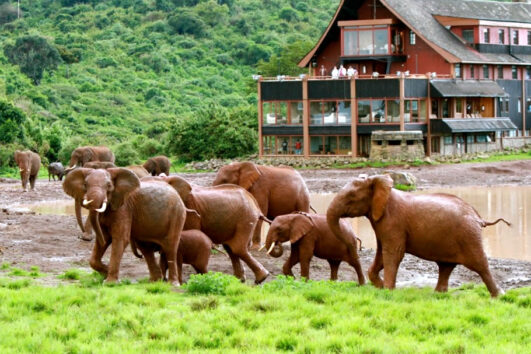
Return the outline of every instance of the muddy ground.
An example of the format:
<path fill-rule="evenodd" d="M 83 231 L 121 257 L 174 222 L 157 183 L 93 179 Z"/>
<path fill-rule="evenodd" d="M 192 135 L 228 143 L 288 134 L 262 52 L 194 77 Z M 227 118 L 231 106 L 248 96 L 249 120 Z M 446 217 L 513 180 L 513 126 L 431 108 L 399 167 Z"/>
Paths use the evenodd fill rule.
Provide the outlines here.
<path fill-rule="evenodd" d="M 89 271 L 88 259 L 94 242 L 83 241 L 78 238 L 81 234 L 73 215 L 41 215 L 30 213 L 22 207 L 47 201 L 56 201 L 73 200 L 63 193 L 61 182 L 49 182 L 45 180 L 38 180 L 36 191 L 23 193 L 18 180 L 0 179 L 0 263 L 8 263 L 14 266 L 27 269 L 31 266 L 38 266 L 47 276 L 37 280 L 46 284 L 53 284 L 59 282 L 55 276 L 71 268 L 81 268 Z M 361 173 L 375 174 L 390 170 L 406 171 L 417 177 L 419 189 L 456 186 L 531 185 L 531 161 L 517 161 L 494 163 L 475 163 L 413 167 L 407 168 L 320 170 L 301 170 L 311 192 L 336 192 L 353 177 Z M 496 280 L 505 289 L 527 286 L 531 286 L 531 262 L 490 258 L 489 263 Z M 435 286 L 437 278 L 437 268 L 435 263 L 424 261 L 412 256 L 406 255 L 398 271 L 398 286 Z M 121 268 L 121 277 L 135 280 L 147 277 L 148 273 L 145 262 L 134 257 L 128 248 L 123 258 Z M 254 257 L 272 273 L 268 280 L 281 273 L 282 264 L 289 255 L 287 250 L 281 258 L 271 258 L 263 252 L 253 252 Z M 459 265 L 450 277 L 450 286 L 454 287 L 464 283 L 481 281 L 478 275 Z M 330 273 L 328 263 L 315 257 L 311 264 L 310 275 L 311 279 L 328 279 Z M 231 263 L 224 255 L 216 254 L 211 257 L 209 270 L 232 273 Z M 199 185 L 209 185 L 214 177 L 214 173 L 200 173 L 198 174 L 182 174 L 188 180 Z M 365 273 L 373 260 L 374 250 L 364 248 L 361 252 L 361 261 Z M 344 280 L 356 280 L 356 275 L 352 268 L 343 263 L 339 272 L 339 279 Z M 250 269 L 246 268 L 247 282 L 252 282 L 254 278 Z M 192 270 L 189 266 L 184 265 L 184 278 L 187 279 Z M 299 275 L 299 265 L 294 268 L 294 274 Z M 105 259 L 108 261 L 108 251 Z"/>

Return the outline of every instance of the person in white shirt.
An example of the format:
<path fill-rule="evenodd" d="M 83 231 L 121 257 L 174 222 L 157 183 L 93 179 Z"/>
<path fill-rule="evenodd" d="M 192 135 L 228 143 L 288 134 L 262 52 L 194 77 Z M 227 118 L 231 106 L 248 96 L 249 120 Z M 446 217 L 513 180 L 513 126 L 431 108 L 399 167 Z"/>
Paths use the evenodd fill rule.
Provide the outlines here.
<path fill-rule="evenodd" d="M 339 76 L 339 71 L 337 67 L 338 66 L 334 66 L 334 67 L 331 73 L 332 79 L 337 79 Z"/>
<path fill-rule="evenodd" d="M 342 64 L 341 63 L 339 70 L 339 77 L 346 77 L 346 70 Z"/>
<path fill-rule="evenodd" d="M 357 77 L 357 70 L 355 69 L 351 66 L 349 66 L 347 72 L 347 76 L 350 78 L 354 76 L 355 77 Z"/>

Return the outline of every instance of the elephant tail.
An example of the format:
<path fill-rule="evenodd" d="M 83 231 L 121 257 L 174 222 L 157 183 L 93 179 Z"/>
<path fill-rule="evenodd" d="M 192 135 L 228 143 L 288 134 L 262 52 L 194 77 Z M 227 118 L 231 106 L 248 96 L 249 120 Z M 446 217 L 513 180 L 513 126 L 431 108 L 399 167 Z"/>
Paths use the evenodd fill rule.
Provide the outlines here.
<path fill-rule="evenodd" d="M 217 248 L 215 244 L 212 243 L 212 245 L 211 249 L 224 255 L 228 258 L 230 257 L 223 251 Z"/>
<path fill-rule="evenodd" d="M 269 219 L 265 216 L 262 214 L 260 214 L 259 219 L 260 220 L 262 220 L 266 222 L 271 225 L 273 221 Z"/>
<path fill-rule="evenodd" d="M 142 255 L 138 253 L 137 244 L 136 246 L 136 242 L 133 237 L 132 239 L 131 237 L 130 242 L 132 251 L 134 255 L 138 258 L 142 259 L 143 257 Z"/>
<path fill-rule="evenodd" d="M 317 213 L 317 212 L 310 204 L 310 208 L 316 215 Z"/>
<path fill-rule="evenodd" d="M 362 241 L 359 237 L 355 236 L 356 240 L 359 241 L 359 251 L 363 250 L 362 249 Z"/>
<path fill-rule="evenodd" d="M 481 221 L 481 226 L 484 227 L 494 225 L 501 221 L 502 221 L 508 225 L 510 227 L 511 227 L 511 223 L 502 218 L 500 218 L 493 222 L 489 222 L 484 220 Z"/>

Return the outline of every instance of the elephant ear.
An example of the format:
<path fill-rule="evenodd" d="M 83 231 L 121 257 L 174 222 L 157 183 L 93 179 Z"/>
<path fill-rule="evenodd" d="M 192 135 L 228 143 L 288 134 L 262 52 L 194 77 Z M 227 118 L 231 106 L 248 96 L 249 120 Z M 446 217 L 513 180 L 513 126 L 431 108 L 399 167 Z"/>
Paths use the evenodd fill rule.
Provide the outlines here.
<path fill-rule="evenodd" d="M 186 217 L 185 224 L 183 230 L 196 229 L 201 229 L 201 217 L 199 213 L 195 210 L 186 208 Z"/>
<path fill-rule="evenodd" d="M 116 210 L 121 207 L 129 195 L 131 193 L 140 187 L 140 181 L 136 175 L 131 171 L 125 168 L 110 168 L 106 170 L 110 175 L 113 182 L 114 188 L 111 193 L 111 197 L 110 204 L 112 210 Z"/>
<path fill-rule="evenodd" d="M 89 148 L 88 148 L 83 152 L 82 159 L 82 163 L 83 165 L 88 162 L 91 161 L 94 155 L 94 153 L 93 149 Z"/>
<path fill-rule="evenodd" d="M 293 218 L 291 225 L 290 234 L 290 243 L 294 243 L 300 240 L 302 237 L 310 232 L 314 226 L 312 218 L 308 215 L 296 214 Z"/>
<path fill-rule="evenodd" d="M 373 220 L 377 221 L 383 216 L 393 185 L 393 181 L 391 177 L 387 175 L 378 176 L 372 177 L 372 185 L 373 189 L 372 204 L 371 212 Z"/>
<path fill-rule="evenodd" d="M 254 183 L 260 178 L 261 174 L 257 167 L 254 163 L 250 162 L 243 162 L 240 167 L 240 171 L 238 184 L 245 189 L 249 190 Z"/>
<path fill-rule="evenodd" d="M 187 205 L 190 194 L 192 191 L 192 187 L 186 180 L 181 177 L 177 176 L 172 176 L 170 177 L 160 177 L 173 187 L 178 193 L 185 204 L 186 205 Z"/>
<path fill-rule="evenodd" d="M 67 174 L 63 183 L 63 189 L 65 193 L 77 200 L 81 201 L 84 197 L 86 192 L 85 187 L 85 178 L 94 170 L 86 168 L 78 168 L 73 170 Z"/>

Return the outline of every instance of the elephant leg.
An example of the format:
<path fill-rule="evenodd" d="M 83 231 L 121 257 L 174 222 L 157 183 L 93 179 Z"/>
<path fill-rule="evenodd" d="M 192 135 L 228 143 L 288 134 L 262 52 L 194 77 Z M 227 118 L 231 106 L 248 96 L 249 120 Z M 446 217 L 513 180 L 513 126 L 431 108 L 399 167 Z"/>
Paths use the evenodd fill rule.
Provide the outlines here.
<path fill-rule="evenodd" d="M 313 256 L 313 248 L 306 248 L 300 247 L 299 252 L 300 259 L 301 277 L 308 279 L 310 279 L 309 276 L 309 269 L 311 260 Z"/>
<path fill-rule="evenodd" d="M 158 281 L 162 279 L 162 274 L 160 266 L 156 263 L 155 253 L 153 249 L 150 245 L 142 245 L 141 243 L 137 243 L 137 246 L 140 250 L 147 264 L 150 275 L 150 281 Z"/>
<path fill-rule="evenodd" d="M 387 246 L 389 247 L 384 246 L 382 252 L 384 268 L 384 287 L 390 289 L 394 289 L 396 284 L 396 279 L 398 268 L 400 263 L 403 258 L 405 250 L 405 245 L 401 245 L 395 246 Z"/>
<path fill-rule="evenodd" d="M 348 260 L 348 262 L 355 270 L 357 274 L 358 279 L 358 283 L 363 286 L 366 282 L 364 274 L 358 256 L 358 258 L 352 258 Z"/>
<path fill-rule="evenodd" d="M 129 242 L 129 237 L 131 233 L 131 229 L 132 219 L 126 219 L 119 223 L 113 223 L 110 230 L 110 234 L 112 239 L 110 260 L 109 263 L 109 271 L 105 280 L 105 283 L 113 283 L 118 281 L 119 277 L 119 270 L 122 257 L 125 250 Z"/>
<path fill-rule="evenodd" d="M 224 244 L 223 246 L 230 258 L 232 263 L 234 275 L 239 279 L 242 283 L 245 282 L 245 274 L 242 266 L 240 260 L 240 258 L 234 254 L 230 247 L 230 246 Z"/>
<path fill-rule="evenodd" d="M 269 273 L 249 252 L 246 246 L 239 241 L 246 237 L 242 235 L 248 235 L 248 230 L 244 230 L 236 233 L 232 239 L 228 243 L 234 255 L 244 261 L 247 265 L 253 272 L 255 277 L 255 284 L 259 284 L 265 280 L 269 274 Z"/>
<path fill-rule="evenodd" d="M 166 257 L 164 253 L 162 251 L 160 254 L 159 265 L 163 279 L 164 280 L 166 281 L 167 279 L 166 273 L 167 273 L 168 266 Z"/>
<path fill-rule="evenodd" d="M 112 240 L 104 233 L 105 237 L 104 244 L 100 244 L 97 239 L 94 245 L 89 263 L 91 268 L 103 275 L 107 277 L 108 271 L 108 266 L 102 263 L 102 258 L 105 252 L 110 245 Z"/>
<path fill-rule="evenodd" d="M 376 252 L 375 257 L 372 264 L 369 268 L 368 273 L 369 278 L 373 285 L 378 288 L 383 288 L 383 282 L 379 275 L 380 271 L 384 268 L 381 243 L 378 239 L 377 244 L 377 248 Z"/>
<path fill-rule="evenodd" d="M 437 284 L 435 288 L 435 291 L 442 292 L 446 292 L 448 289 L 448 281 L 451 273 L 455 267 L 456 265 L 455 263 L 437 262 L 439 269 L 439 276 Z"/>
<path fill-rule="evenodd" d="M 92 224 L 89 217 L 87 217 L 84 227 L 85 230 L 80 238 L 82 240 L 86 241 L 90 241 L 93 239 L 92 232 Z"/>
<path fill-rule="evenodd" d="M 331 260 L 329 259 L 327 260 L 330 266 L 331 272 L 331 274 L 330 279 L 334 281 L 337 280 L 338 276 L 338 271 L 341 261 L 335 260 Z"/>
<path fill-rule="evenodd" d="M 293 245 L 292 244 L 291 251 L 289 258 L 286 261 L 283 266 L 283 273 L 284 275 L 295 276 L 292 272 L 292 268 L 298 263 L 299 263 L 299 248 Z"/>
<path fill-rule="evenodd" d="M 250 247 L 251 250 L 256 250 L 260 249 L 261 241 L 261 233 L 263 222 L 262 220 L 258 220 L 255 228 L 253 233 L 251 246 Z"/>
<path fill-rule="evenodd" d="M 463 264 L 467 268 L 478 273 L 487 287 L 492 297 L 496 297 L 505 293 L 501 288 L 499 288 L 493 278 L 489 268 L 487 259 L 483 256 L 480 260 L 477 261 L 473 260 Z"/>
<path fill-rule="evenodd" d="M 168 281 L 173 285 L 179 286 L 180 284 L 178 274 L 177 259 L 178 243 L 178 239 L 176 243 L 171 238 L 165 242 L 161 246 L 162 248 L 161 253 L 164 253 L 167 259 L 168 271 Z"/>
<path fill-rule="evenodd" d="M 32 175 L 32 177 L 31 175 L 29 179 L 30 181 L 30 186 L 31 190 L 34 190 L 35 186 L 35 182 L 36 182 L 37 175 Z"/>
<path fill-rule="evenodd" d="M 182 253 L 178 253 L 177 256 L 177 265 L 178 279 L 181 285 L 183 283 L 182 276 L 182 272 L 183 260 Z"/>

